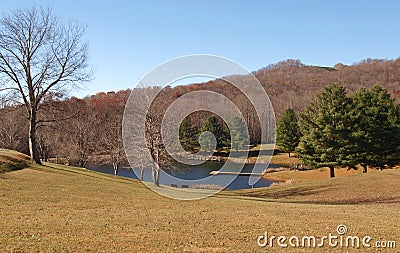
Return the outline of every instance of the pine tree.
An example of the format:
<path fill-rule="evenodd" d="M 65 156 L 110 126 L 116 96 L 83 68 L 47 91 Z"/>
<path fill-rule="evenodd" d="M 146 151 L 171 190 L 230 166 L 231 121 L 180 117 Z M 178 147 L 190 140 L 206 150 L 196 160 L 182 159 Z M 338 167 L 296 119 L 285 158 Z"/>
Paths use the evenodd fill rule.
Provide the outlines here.
<path fill-rule="evenodd" d="M 231 147 L 237 151 L 240 149 L 242 149 L 246 148 L 249 143 L 249 137 L 246 129 L 246 125 L 240 118 L 236 117 L 234 117 L 229 123 L 230 137 L 231 143 Z"/>
<path fill-rule="evenodd" d="M 195 126 L 193 126 L 191 121 L 189 117 L 186 117 L 181 123 L 180 127 L 179 128 L 179 136 L 180 142 L 183 148 L 187 151 L 193 150 L 197 143 L 197 130 Z"/>
<path fill-rule="evenodd" d="M 200 131 L 199 140 L 200 145 L 204 147 L 202 148 L 207 148 L 207 150 L 211 150 L 210 149 L 214 142 L 214 137 L 215 139 L 217 148 L 219 148 L 225 145 L 226 141 L 226 135 L 224 129 L 223 129 L 215 116 L 211 116 L 206 119 Z M 206 133 L 204 135 L 203 132 L 209 132 L 213 134 Z"/>
<path fill-rule="evenodd" d="M 276 142 L 279 147 L 281 151 L 287 152 L 289 157 L 291 152 L 294 152 L 299 143 L 300 137 L 300 132 L 298 124 L 297 118 L 294 111 L 290 108 L 285 110 L 277 123 L 276 135 Z"/>
<path fill-rule="evenodd" d="M 346 92 L 345 88 L 336 84 L 330 84 L 324 88 L 322 92 L 317 95 L 317 99 L 310 104 L 300 115 L 299 125 L 302 135 L 298 148 L 296 149 L 297 155 L 305 164 L 315 167 L 330 167 L 330 177 L 335 177 L 335 173 L 334 168 L 340 166 L 348 166 L 355 167 L 354 162 L 350 148 L 352 129 L 352 122 L 349 113 L 350 99 L 346 96 Z"/>
<path fill-rule="evenodd" d="M 390 166 L 399 165 L 400 163 L 400 104 L 398 104 L 394 106 L 389 115 L 389 120 L 394 128 L 393 133 L 393 141 L 395 141 L 394 148 L 392 155 L 390 158 L 389 163 Z"/>
<path fill-rule="evenodd" d="M 355 159 L 363 168 L 363 172 L 366 173 L 368 167 L 374 167 L 382 169 L 386 166 L 393 166 L 399 162 L 398 152 L 399 142 L 399 137 L 398 126 L 396 126 L 396 105 L 386 90 L 378 86 L 369 89 L 361 88 L 352 95 L 352 106 L 351 114 L 354 120 L 353 144 L 355 145 Z"/>

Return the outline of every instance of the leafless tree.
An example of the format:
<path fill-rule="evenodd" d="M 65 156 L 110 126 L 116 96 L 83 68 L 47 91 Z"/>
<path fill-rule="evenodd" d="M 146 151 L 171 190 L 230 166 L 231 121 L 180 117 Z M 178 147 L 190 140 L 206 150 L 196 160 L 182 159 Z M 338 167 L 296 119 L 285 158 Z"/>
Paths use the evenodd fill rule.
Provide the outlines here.
<path fill-rule="evenodd" d="M 99 119 L 102 123 L 100 125 L 98 133 L 100 141 L 99 145 L 100 150 L 106 153 L 110 156 L 111 162 L 113 166 L 114 171 L 114 175 L 118 175 L 119 165 L 125 160 L 125 156 L 122 138 L 122 126 L 123 106 L 115 103 L 108 103 L 106 108 L 104 108 L 102 112 L 98 114 L 102 114 Z"/>
<path fill-rule="evenodd" d="M 0 83 L 4 86 L 3 91 L 7 90 L 16 92 L 21 103 L 25 106 L 29 122 L 29 149 L 32 161 L 40 164 L 40 159 L 38 155 L 36 133 L 38 122 L 37 116 L 44 98 L 48 93 L 65 93 L 68 88 L 75 87 L 76 83 L 91 80 L 91 71 L 87 69 L 88 49 L 87 43 L 82 42 L 86 27 L 79 24 L 64 25 L 53 15 L 51 10 L 34 7 L 26 9 L 19 9 L 3 16 L 0 22 Z"/>
<path fill-rule="evenodd" d="M 68 105 L 69 109 L 64 112 L 68 115 L 73 115 L 75 116 L 67 120 L 66 124 L 60 125 L 58 131 L 61 131 L 63 136 L 63 143 L 60 151 L 66 156 L 69 164 L 81 167 L 85 167 L 90 155 L 94 154 L 94 153 L 99 146 L 99 142 L 97 134 L 93 129 L 97 129 L 99 124 L 98 120 L 94 111 L 88 104 L 88 100 L 72 99 Z"/>
<path fill-rule="evenodd" d="M 172 169 L 174 168 L 171 163 L 171 159 L 164 145 L 161 132 L 162 128 L 163 111 L 160 106 L 152 104 L 153 99 L 158 93 L 160 88 L 157 87 L 149 88 L 134 89 L 131 96 L 129 97 L 124 114 L 124 144 L 127 157 L 131 164 L 136 161 L 140 161 L 142 172 L 147 165 L 151 164 L 153 180 L 156 186 L 159 186 L 160 182 L 160 174 L 162 169 Z"/>
<path fill-rule="evenodd" d="M 51 151 L 51 147 L 47 138 L 43 135 L 39 134 L 37 137 L 37 144 L 38 152 L 39 156 L 43 161 L 48 162 L 50 157 Z"/>
<path fill-rule="evenodd" d="M 114 171 L 114 175 L 118 175 L 119 166 L 124 159 L 125 153 L 124 155 L 124 151 L 122 139 L 122 133 L 121 124 L 115 124 L 117 122 L 114 122 L 114 124 L 106 124 L 107 128 L 105 132 L 101 137 L 103 138 L 102 143 L 103 141 L 102 150 L 103 150 L 110 156 L 111 162 L 113 166 Z"/>
<path fill-rule="evenodd" d="M 27 125 L 24 121 L 22 116 L 23 114 L 23 108 L 16 108 L 9 107 L 1 109 L 0 117 L 0 147 L 3 148 L 22 151 L 22 152 L 26 152 L 27 142 L 27 132 L 26 134 Z"/>

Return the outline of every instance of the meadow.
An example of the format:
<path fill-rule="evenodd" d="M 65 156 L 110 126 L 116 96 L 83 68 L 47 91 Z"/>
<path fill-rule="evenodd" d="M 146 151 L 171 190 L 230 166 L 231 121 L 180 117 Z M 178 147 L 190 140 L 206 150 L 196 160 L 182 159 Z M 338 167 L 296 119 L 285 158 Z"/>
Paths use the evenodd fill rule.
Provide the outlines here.
<path fill-rule="evenodd" d="M 194 201 L 185 201 L 170 199 L 156 194 L 139 181 L 94 172 L 83 169 L 48 163 L 43 166 L 29 165 L 27 157 L 10 151 L 2 150 L 0 156 L 2 167 L 11 161 L 19 170 L 0 174 L 0 252 L 266 252 L 364 252 L 368 251 L 397 252 L 399 246 L 395 249 L 362 248 L 358 249 L 346 248 L 293 248 L 283 249 L 277 246 L 264 248 L 258 247 L 257 238 L 267 232 L 271 235 L 299 236 L 310 235 L 320 237 L 330 233 L 334 234 L 338 225 L 343 224 L 347 225 L 349 235 L 371 236 L 374 240 L 396 240 L 400 242 L 400 221 L 398 213 L 400 206 L 400 193 L 398 189 L 400 170 L 396 169 L 349 175 L 332 179 L 327 178 L 309 181 L 298 180 L 295 184 L 269 188 L 233 191 L 223 191 L 212 197 Z M 290 172 L 276 172 L 281 177 L 287 176 L 291 173 L 300 175 L 311 172 Z M 312 173 L 323 173 L 317 170 Z"/>

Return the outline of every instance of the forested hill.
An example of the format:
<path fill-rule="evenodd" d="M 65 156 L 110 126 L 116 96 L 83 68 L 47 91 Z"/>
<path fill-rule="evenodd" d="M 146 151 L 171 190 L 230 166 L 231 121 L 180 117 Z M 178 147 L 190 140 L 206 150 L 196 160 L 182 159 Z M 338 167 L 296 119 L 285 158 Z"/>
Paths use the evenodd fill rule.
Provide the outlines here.
<path fill-rule="evenodd" d="M 261 83 L 269 95 L 274 107 L 275 113 L 279 116 L 283 110 L 290 106 L 296 111 L 302 110 L 314 97 L 325 86 L 330 83 L 336 82 L 346 87 L 350 93 L 361 87 L 371 87 L 376 85 L 380 85 L 389 91 L 393 98 L 400 102 L 400 57 L 395 60 L 388 60 L 370 59 L 364 60 L 350 66 L 339 63 L 332 67 L 309 66 L 305 65 L 298 60 L 291 59 L 270 65 L 253 72 L 253 73 Z M 199 84 L 194 84 L 190 86 L 182 86 L 173 88 L 173 92 L 177 97 L 193 89 L 196 90 L 201 88 L 205 88 L 213 90 L 223 90 L 224 94 L 229 92 L 223 82 L 217 80 Z M 248 77 L 244 76 L 238 76 L 241 82 L 245 82 Z"/>
<path fill-rule="evenodd" d="M 83 99 L 74 98 L 62 99 L 51 96 L 42 104 L 38 116 L 39 123 L 37 136 L 39 143 L 39 151 L 42 157 L 69 157 L 69 164 L 84 166 L 90 154 L 106 154 L 107 149 L 113 151 L 116 146 L 119 151 L 123 150 L 122 145 L 121 132 L 123 111 L 131 90 L 124 90 L 116 92 L 101 92 Z M 338 64 L 333 67 L 306 66 L 298 60 L 288 60 L 262 68 L 252 73 L 261 81 L 273 104 L 275 114 L 278 118 L 286 108 L 291 107 L 297 112 L 301 111 L 328 83 L 336 82 L 346 87 L 349 93 L 362 86 L 367 87 L 379 85 L 385 88 L 399 103 L 400 99 L 400 58 L 395 60 L 365 60 L 350 66 Z M 270 129 L 269 124 L 274 124 L 269 119 L 272 112 L 266 105 L 261 119 L 258 119 L 254 109 L 246 97 L 234 86 L 222 80 L 218 79 L 209 82 L 173 87 L 166 87 L 153 102 L 152 107 L 161 116 L 174 100 L 191 91 L 208 89 L 223 95 L 236 104 L 241 111 L 249 127 L 250 138 L 253 143 L 268 142 L 269 139 L 260 140 L 260 129 Z M 0 100 L 0 147 L 28 153 L 28 128 L 25 108 L 18 105 L 8 105 Z M 205 112 L 197 112 L 190 115 L 192 123 L 200 130 L 209 114 Z M 249 76 L 234 76 L 229 79 L 245 84 Z M 198 103 L 207 102 L 206 98 Z M 139 93 L 144 90 L 136 89 Z"/>

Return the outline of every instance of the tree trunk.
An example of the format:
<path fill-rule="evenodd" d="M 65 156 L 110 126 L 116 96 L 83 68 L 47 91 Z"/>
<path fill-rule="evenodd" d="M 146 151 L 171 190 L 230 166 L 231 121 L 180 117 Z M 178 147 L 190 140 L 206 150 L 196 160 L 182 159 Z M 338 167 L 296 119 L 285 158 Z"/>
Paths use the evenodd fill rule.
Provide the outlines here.
<path fill-rule="evenodd" d="M 118 163 L 115 163 L 114 161 L 113 165 L 114 171 L 114 175 L 117 176 L 118 174 Z"/>
<path fill-rule="evenodd" d="M 291 156 L 290 152 L 288 152 L 288 156 L 290 159 Z"/>
<path fill-rule="evenodd" d="M 160 172 L 159 174 L 160 169 L 158 164 L 156 162 L 153 167 L 153 180 L 156 186 L 159 186 L 159 182 Z"/>
<path fill-rule="evenodd" d="M 31 159 L 31 161 L 36 163 L 37 164 L 41 164 L 40 158 L 38 153 L 36 139 L 36 111 L 32 110 L 31 110 L 30 114 L 29 125 L 29 148 Z"/>
<path fill-rule="evenodd" d="M 152 175 L 154 184 L 156 184 L 156 169 L 154 164 L 152 167 Z"/>
<path fill-rule="evenodd" d="M 86 152 L 82 152 L 79 157 L 77 164 L 79 167 L 84 168 L 85 168 L 88 158 L 88 154 L 87 156 Z"/>
<path fill-rule="evenodd" d="M 368 167 L 367 166 L 363 166 L 363 173 L 367 173 Z"/>
<path fill-rule="evenodd" d="M 141 168 L 141 172 L 140 181 L 144 181 L 144 167 L 142 164 Z"/>
<path fill-rule="evenodd" d="M 160 177 L 160 171 L 157 171 L 156 185 L 157 186 L 159 187 L 160 185 L 160 179 L 159 181 Z"/>
<path fill-rule="evenodd" d="M 334 167 L 329 167 L 330 171 L 330 178 L 334 178 L 335 176 L 335 172 Z"/>

